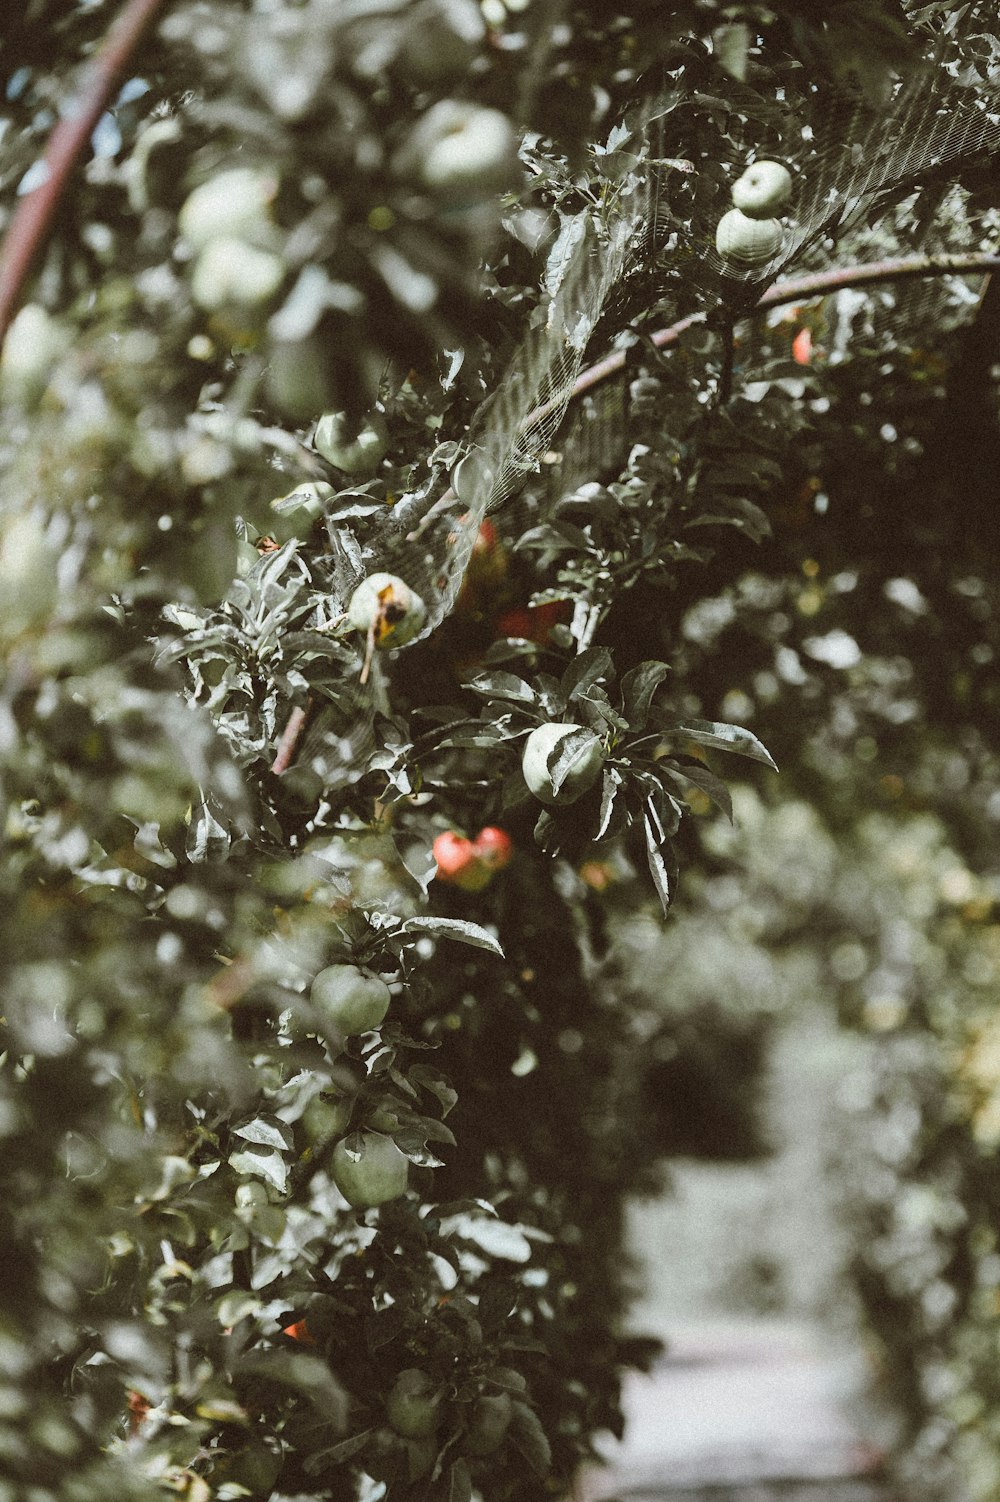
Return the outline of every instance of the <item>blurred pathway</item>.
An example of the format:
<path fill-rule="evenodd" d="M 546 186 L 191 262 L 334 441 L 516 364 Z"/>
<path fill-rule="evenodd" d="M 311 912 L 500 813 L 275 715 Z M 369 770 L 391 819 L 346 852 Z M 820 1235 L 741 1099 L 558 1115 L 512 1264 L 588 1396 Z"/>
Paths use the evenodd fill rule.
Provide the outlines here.
<path fill-rule="evenodd" d="M 628 1422 L 625 1441 L 606 1445 L 607 1469 L 592 1472 L 581 1489 L 581 1502 L 620 1498 L 625 1502 L 890 1502 L 889 1494 L 876 1483 L 879 1452 L 871 1435 L 865 1434 L 856 1416 L 858 1373 L 850 1357 L 825 1347 L 816 1330 L 804 1326 L 755 1321 L 677 1333 L 669 1353 L 648 1376 L 634 1375 L 627 1384 L 625 1399 Z"/>
<path fill-rule="evenodd" d="M 891 1423 L 870 1397 L 871 1374 L 847 1292 L 837 1273 L 843 1250 L 824 1173 L 827 1142 L 836 1127 L 835 1094 L 851 1063 L 840 1038 L 820 1020 L 807 1018 L 786 1028 L 777 1040 L 771 1066 L 769 1118 L 774 1157 L 745 1165 L 682 1163 L 672 1166 L 673 1191 L 660 1201 L 632 1206 L 631 1240 L 643 1287 L 630 1324 L 665 1339 L 667 1352 L 649 1375 L 632 1374 L 625 1388 L 626 1436 L 602 1447 L 608 1464 L 583 1478 L 580 1502 L 899 1502 L 877 1479 L 879 1459 L 891 1436 Z"/>

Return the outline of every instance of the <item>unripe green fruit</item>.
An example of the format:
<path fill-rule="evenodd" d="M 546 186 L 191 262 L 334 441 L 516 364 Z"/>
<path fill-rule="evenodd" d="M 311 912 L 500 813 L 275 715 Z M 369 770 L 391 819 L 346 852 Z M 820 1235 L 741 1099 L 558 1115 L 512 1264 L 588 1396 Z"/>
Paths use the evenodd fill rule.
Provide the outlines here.
<path fill-rule="evenodd" d="M 350 474 L 369 475 L 375 472 L 386 452 L 387 438 L 384 426 L 377 417 L 369 418 L 353 439 L 349 434 L 343 412 L 323 414 L 317 423 L 313 439 L 313 446 L 328 462 Z"/>
<path fill-rule="evenodd" d="M 179 212 L 178 225 L 181 234 L 195 250 L 202 250 L 219 237 L 258 242 L 271 233 L 270 206 L 277 193 L 278 181 L 272 173 L 250 168 L 240 167 L 220 172 L 192 191 Z"/>
<path fill-rule="evenodd" d="M 262 1445 L 256 1446 L 251 1445 L 242 1447 L 226 1457 L 211 1473 L 213 1488 L 226 1484 L 246 1490 L 237 1493 L 260 1501 L 271 1496 L 282 1467 L 282 1457 L 272 1452 Z"/>
<path fill-rule="evenodd" d="M 14 635 L 30 627 L 42 624 L 50 615 L 55 605 L 58 591 L 58 555 L 46 536 L 44 525 L 36 514 L 26 513 L 8 518 L 0 531 L 0 637 L 7 634 Z"/>
<path fill-rule="evenodd" d="M 511 1398 L 506 1392 L 493 1395 L 485 1395 L 478 1399 L 474 1407 L 469 1425 L 464 1438 L 464 1448 L 466 1453 L 478 1456 L 490 1454 L 499 1448 L 509 1427 L 513 1410 Z"/>
<path fill-rule="evenodd" d="M 447 204 L 479 203 L 513 187 L 518 177 L 516 134 L 507 116 L 500 111 L 446 98 L 439 101 L 426 112 L 415 127 L 396 162 L 397 171 L 406 176 L 415 176 L 425 189 Z"/>
<path fill-rule="evenodd" d="M 302 1120 L 307 1136 L 312 1143 L 328 1142 L 333 1138 L 342 1136 L 347 1130 L 353 1113 L 354 1097 L 348 1093 L 335 1098 L 319 1096 L 310 1101 L 303 1114 Z"/>
<path fill-rule="evenodd" d="M 529 789 L 541 802 L 551 805 L 572 803 L 591 787 L 600 773 L 604 759 L 604 751 L 600 740 L 594 733 L 575 723 L 559 722 L 538 727 L 527 739 L 522 757 L 522 772 Z M 571 737 L 573 742 L 565 747 L 572 757 L 571 764 L 562 781 L 556 786 L 551 768 L 557 759 L 560 750 Z"/>
<path fill-rule="evenodd" d="M 285 266 L 281 257 L 269 251 L 259 249 L 234 237 L 221 237 L 211 241 L 200 254 L 194 268 L 191 281 L 192 296 L 197 304 L 210 312 L 229 306 L 258 309 L 272 300 L 285 278 Z"/>
<path fill-rule="evenodd" d="M 769 263 L 780 249 L 784 234 L 782 226 L 776 218 L 760 219 L 751 218 L 735 207 L 722 216 L 717 227 L 716 236 L 716 250 L 722 258 L 750 267 Z"/>
<path fill-rule="evenodd" d="M 763 160 L 750 164 L 732 186 L 732 199 L 735 207 L 748 217 L 755 219 L 768 219 L 783 208 L 790 196 L 792 183 L 791 175 L 783 165 L 775 161 Z"/>
<path fill-rule="evenodd" d="M 0 354 L 0 391 L 5 398 L 27 408 L 35 405 L 45 391 L 55 365 L 69 346 L 70 338 L 68 331 L 61 325 L 38 303 L 23 306 L 10 323 Z"/>
<path fill-rule="evenodd" d="M 349 602 L 347 615 L 351 625 L 366 634 L 374 628 L 375 647 L 397 647 L 410 641 L 422 628 L 427 613 L 423 601 L 400 577 L 384 572 L 378 572 L 363 580 L 354 591 Z"/>
<path fill-rule="evenodd" d="M 438 1406 L 437 1385 L 429 1375 L 420 1369 L 413 1368 L 401 1371 L 386 1399 L 386 1411 L 390 1424 L 397 1434 L 411 1440 L 424 1439 L 434 1433 L 438 1422 Z"/>
<path fill-rule="evenodd" d="M 335 1184 L 349 1204 L 356 1208 L 372 1208 L 399 1197 L 407 1188 L 409 1161 L 390 1137 L 371 1132 L 361 1132 L 360 1137 L 360 1157 L 354 1158 L 348 1152 L 345 1139 L 337 1143 L 332 1156 L 332 1172 Z"/>
<path fill-rule="evenodd" d="M 378 1028 L 386 1016 L 391 999 L 389 988 L 380 977 L 350 964 L 337 964 L 320 971 L 312 983 L 310 1001 L 323 1020 L 343 1036 L 351 1036 Z"/>

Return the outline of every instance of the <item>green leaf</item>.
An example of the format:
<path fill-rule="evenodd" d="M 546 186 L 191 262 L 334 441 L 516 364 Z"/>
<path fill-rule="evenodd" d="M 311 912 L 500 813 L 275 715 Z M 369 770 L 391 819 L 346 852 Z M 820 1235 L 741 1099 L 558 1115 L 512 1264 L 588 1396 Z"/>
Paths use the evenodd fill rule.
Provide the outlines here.
<path fill-rule="evenodd" d="M 399 932 L 403 934 L 423 933 L 484 949 L 503 959 L 504 952 L 495 936 L 480 925 L 464 920 L 428 916 L 408 919 L 401 925 Z"/>
<path fill-rule="evenodd" d="M 307 1474 L 316 1474 L 327 1469 L 331 1465 L 341 1464 L 351 1458 L 362 1450 L 374 1430 L 370 1428 L 342 1441 L 338 1444 L 311 1455 L 307 1455 L 302 1461 L 303 1468 Z"/>
<path fill-rule="evenodd" d="M 594 732 L 585 727 L 581 728 L 560 738 L 553 747 L 546 760 L 546 766 L 550 776 L 553 794 L 557 795 L 578 764 L 589 760 L 595 738 Z"/>
<path fill-rule="evenodd" d="M 473 1494 L 471 1475 L 467 1462 L 461 1458 L 457 1458 L 450 1466 L 446 1485 L 443 1495 L 445 1502 L 470 1502 Z"/>
<path fill-rule="evenodd" d="M 551 1470 L 552 1459 L 549 1441 L 536 1414 L 524 1403 L 514 1402 L 509 1434 L 510 1440 L 523 1456 L 533 1471 L 541 1478 L 547 1477 Z"/>
<path fill-rule="evenodd" d="M 343 1427 L 347 1414 L 347 1404 L 344 1392 L 334 1378 L 325 1359 L 308 1352 L 275 1348 L 268 1350 L 257 1349 L 244 1355 L 236 1366 L 236 1377 L 253 1377 L 266 1383 L 293 1389 L 301 1394 L 327 1422 L 339 1428 Z"/>
<path fill-rule="evenodd" d="M 647 800 L 646 810 L 643 817 L 643 825 L 647 848 L 647 863 L 665 916 L 670 906 L 676 887 L 678 872 L 676 857 L 669 839 L 664 836 L 657 814 L 651 800 Z"/>
<path fill-rule="evenodd" d="M 657 688 L 670 671 L 669 665 L 661 661 L 649 660 L 640 663 L 626 674 L 622 681 L 622 691 L 623 713 L 633 731 L 643 730 L 647 722 L 650 705 Z"/>
<path fill-rule="evenodd" d="M 463 686 L 471 691 L 484 697 L 504 699 L 520 703 L 536 705 L 538 701 L 536 693 L 526 681 L 515 674 L 504 672 L 480 673 L 468 678 L 463 679 Z"/>
<path fill-rule="evenodd" d="M 230 833 L 210 809 L 207 797 L 203 793 L 196 807 L 192 811 L 186 839 L 186 854 L 193 863 L 224 861 L 229 854 L 231 843 Z"/>
<path fill-rule="evenodd" d="M 292 1150 L 294 1143 L 293 1134 L 287 1124 L 275 1117 L 259 1117 L 254 1120 L 241 1126 L 234 1128 L 234 1134 L 252 1143 L 280 1150 Z"/>
<path fill-rule="evenodd" d="M 614 662 L 607 648 L 602 646 L 590 649 L 574 658 L 562 676 L 560 688 L 568 703 L 584 696 L 589 688 L 600 681 L 615 677 Z"/>
<path fill-rule="evenodd" d="M 409 1075 L 411 1082 L 419 1085 L 435 1097 L 440 1103 L 443 1116 L 447 1116 L 458 1100 L 458 1092 L 426 1066 L 418 1064 L 409 1067 Z"/>
<path fill-rule="evenodd" d="M 595 842 L 603 839 L 609 832 L 616 809 L 617 796 L 623 785 L 624 780 L 621 774 L 614 767 L 606 767 L 603 774 L 601 807 L 597 830 L 594 836 Z"/>
<path fill-rule="evenodd" d="M 775 771 L 779 770 L 767 750 L 753 733 L 742 727 L 726 723 L 692 719 L 683 721 L 672 721 L 662 728 L 674 738 L 683 738 L 711 748 L 742 755 L 766 765 Z"/>
<path fill-rule="evenodd" d="M 253 1145 L 232 1153 L 228 1158 L 229 1166 L 239 1175 L 257 1177 L 271 1183 L 279 1193 L 284 1193 L 287 1185 L 288 1165 L 279 1151 L 269 1147 Z"/>
<path fill-rule="evenodd" d="M 733 819 L 732 797 L 724 782 L 714 773 L 701 763 L 693 762 L 678 763 L 672 759 L 669 767 L 660 765 L 660 774 L 668 776 L 677 783 L 683 780 L 701 789 L 732 823 Z"/>

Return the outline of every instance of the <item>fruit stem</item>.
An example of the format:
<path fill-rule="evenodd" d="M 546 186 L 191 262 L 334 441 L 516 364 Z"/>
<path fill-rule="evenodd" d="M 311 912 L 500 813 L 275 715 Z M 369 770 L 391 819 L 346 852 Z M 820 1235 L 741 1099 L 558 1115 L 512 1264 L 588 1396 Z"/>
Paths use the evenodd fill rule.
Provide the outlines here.
<path fill-rule="evenodd" d="M 33 263 L 46 241 L 56 210 L 74 168 L 121 75 L 165 0 L 130 0 L 111 27 L 96 56 L 85 69 L 76 99 L 49 136 L 43 159 L 46 175 L 36 188 L 20 199 L 0 249 L 0 342 L 7 331 Z"/>

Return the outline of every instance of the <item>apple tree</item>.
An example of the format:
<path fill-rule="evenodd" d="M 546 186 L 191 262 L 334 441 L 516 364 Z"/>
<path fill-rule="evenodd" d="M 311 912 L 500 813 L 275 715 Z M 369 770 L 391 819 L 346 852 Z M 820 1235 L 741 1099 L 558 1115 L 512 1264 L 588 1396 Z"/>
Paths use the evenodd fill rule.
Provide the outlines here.
<path fill-rule="evenodd" d="M 624 1197 L 655 1188 L 657 1160 L 686 1142 L 649 1089 L 647 1043 L 664 1021 L 618 970 L 608 930 L 623 910 L 667 912 L 697 808 L 732 809 L 722 770 L 734 752 L 772 777 L 772 756 L 741 714 L 707 712 L 686 658 L 679 603 L 709 609 L 821 444 L 834 381 L 803 376 L 803 350 L 755 343 L 761 318 L 821 287 L 836 254 L 845 289 L 949 272 L 956 322 L 972 275 L 989 265 L 990 154 L 997 144 L 994 41 L 972 6 L 957 27 L 945 7 L 741 5 L 478 0 L 133 0 L 122 6 L 34 0 L 3 36 L 0 508 L 5 1034 L 0 1103 L 6 1257 L 0 1290 L 5 1498 L 380 1498 L 500 1501 L 567 1494 L 599 1431 L 620 1429 L 619 1377 L 652 1349 L 628 1332 Z"/>

